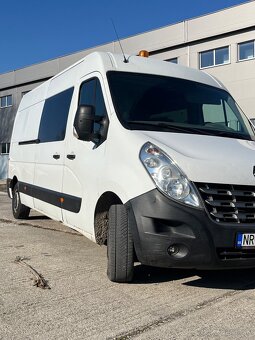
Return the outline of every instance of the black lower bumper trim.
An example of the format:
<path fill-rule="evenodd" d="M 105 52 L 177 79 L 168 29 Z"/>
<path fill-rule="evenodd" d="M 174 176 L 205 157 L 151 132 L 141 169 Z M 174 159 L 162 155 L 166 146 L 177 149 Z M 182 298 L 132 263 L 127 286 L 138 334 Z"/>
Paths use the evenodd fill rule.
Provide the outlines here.
<path fill-rule="evenodd" d="M 161 267 L 188 268 L 206 269 L 237 268 L 242 268 L 255 267 L 255 251 L 242 251 L 234 249 L 235 245 L 236 236 L 238 232 L 251 232 L 255 233 L 255 225 L 236 225 L 216 223 L 209 218 L 205 210 L 191 207 L 177 203 L 163 195 L 156 189 L 133 199 L 126 203 L 128 211 L 130 226 L 132 231 L 136 253 L 140 262 L 144 264 Z"/>

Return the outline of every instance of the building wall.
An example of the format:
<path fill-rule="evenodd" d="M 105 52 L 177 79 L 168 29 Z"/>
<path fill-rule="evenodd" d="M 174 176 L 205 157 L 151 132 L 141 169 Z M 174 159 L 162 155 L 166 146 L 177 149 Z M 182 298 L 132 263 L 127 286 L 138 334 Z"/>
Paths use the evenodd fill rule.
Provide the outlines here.
<path fill-rule="evenodd" d="M 10 156 L 6 155 L 0 155 L 0 180 L 8 178 L 7 177 L 8 161 L 8 157 Z"/>

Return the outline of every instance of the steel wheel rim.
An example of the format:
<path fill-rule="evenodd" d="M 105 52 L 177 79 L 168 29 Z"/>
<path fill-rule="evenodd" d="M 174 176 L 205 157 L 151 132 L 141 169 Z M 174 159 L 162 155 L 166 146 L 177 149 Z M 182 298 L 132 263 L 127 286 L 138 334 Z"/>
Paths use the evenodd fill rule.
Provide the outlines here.
<path fill-rule="evenodd" d="M 19 195 L 18 191 L 15 191 L 14 198 L 14 211 L 17 212 L 19 204 Z"/>

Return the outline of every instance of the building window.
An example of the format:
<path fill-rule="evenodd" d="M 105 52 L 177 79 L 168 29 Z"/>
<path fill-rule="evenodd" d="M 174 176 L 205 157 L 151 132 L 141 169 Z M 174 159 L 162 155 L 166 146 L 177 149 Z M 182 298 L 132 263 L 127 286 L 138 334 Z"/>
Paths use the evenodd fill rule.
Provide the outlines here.
<path fill-rule="evenodd" d="M 251 59 L 255 57 L 255 41 L 248 41 L 250 42 L 246 42 L 238 44 L 238 59 L 239 61 Z"/>
<path fill-rule="evenodd" d="M 0 146 L 0 153 L 3 154 L 9 154 L 10 147 L 10 143 L 1 143 Z"/>
<path fill-rule="evenodd" d="M 219 65 L 223 65 L 228 63 L 230 62 L 229 53 L 229 47 L 227 46 L 228 47 L 224 47 L 206 51 L 200 52 L 200 69 L 204 68 L 211 67 Z"/>
<path fill-rule="evenodd" d="M 165 61 L 173 63 L 178 64 L 178 59 L 176 56 L 175 58 L 171 58 L 166 60 Z"/>
<path fill-rule="evenodd" d="M 12 95 L 8 95 L 6 96 L 0 97 L 0 108 L 4 108 L 7 107 L 12 106 Z"/>

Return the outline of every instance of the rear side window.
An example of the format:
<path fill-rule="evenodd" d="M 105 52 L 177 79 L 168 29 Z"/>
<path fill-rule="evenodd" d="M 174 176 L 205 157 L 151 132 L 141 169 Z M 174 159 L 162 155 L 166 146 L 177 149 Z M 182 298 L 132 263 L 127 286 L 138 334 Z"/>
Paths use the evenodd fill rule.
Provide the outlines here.
<path fill-rule="evenodd" d="M 64 140 L 65 136 L 67 120 L 71 101 L 74 88 L 70 88 L 56 95 L 46 99 L 44 106 L 40 123 L 38 139 L 39 139 L 41 143 L 45 142 L 49 142 L 58 141 Z"/>

